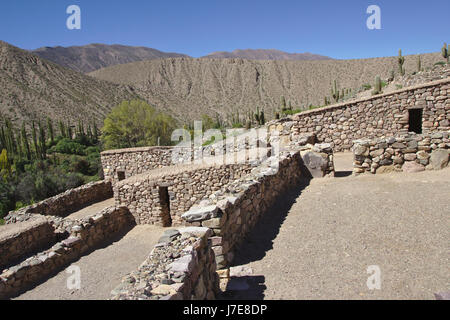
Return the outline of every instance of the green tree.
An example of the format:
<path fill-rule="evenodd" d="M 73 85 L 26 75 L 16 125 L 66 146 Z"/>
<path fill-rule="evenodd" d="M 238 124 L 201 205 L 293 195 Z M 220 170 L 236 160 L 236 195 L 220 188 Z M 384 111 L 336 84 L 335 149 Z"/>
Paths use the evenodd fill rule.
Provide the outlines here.
<path fill-rule="evenodd" d="M 161 145 L 171 145 L 171 135 L 176 126 L 175 120 L 170 116 L 157 111 L 145 102 L 138 100 L 132 101 L 123 101 L 120 105 L 116 106 L 106 118 L 103 126 L 101 139 L 106 149 L 117 148 L 125 148 L 143 146 L 156 145 L 159 137 Z"/>
<path fill-rule="evenodd" d="M 3 149 L 0 155 L 0 170 L 1 176 L 5 179 L 6 179 L 10 176 L 11 172 L 11 164 L 8 158 L 8 153 L 6 149 Z"/>
<path fill-rule="evenodd" d="M 28 140 L 25 124 L 25 122 L 22 123 L 21 133 L 21 137 L 23 146 L 25 150 L 26 154 L 28 160 L 31 160 L 31 151 L 30 146 Z"/>
<path fill-rule="evenodd" d="M 49 136 L 50 136 L 50 140 L 53 145 L 54 141 L 54 134 L 53 123 L 52 121 L 48 116 L 47 121 L 47 128 Z"/>

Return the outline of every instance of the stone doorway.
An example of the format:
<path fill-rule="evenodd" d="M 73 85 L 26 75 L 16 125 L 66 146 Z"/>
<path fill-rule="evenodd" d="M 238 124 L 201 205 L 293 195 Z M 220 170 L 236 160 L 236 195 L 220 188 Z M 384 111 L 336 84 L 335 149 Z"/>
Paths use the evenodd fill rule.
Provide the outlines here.
<path fill-rule="evenodd" d="M 118 180 L 120 181 L 125 180 L 125 172 L 123 171 L 118 171 L 117 176 L 118 174 Z"/>
<path fill-rule="evenodd" d="M 421 109 L 409 109 L 409 132 L 414 132 L 418 134 L 422 134 L 422 116 L 423 110 Z"/>
<path fill-rule="evenodd" d="M 168 189 L 168 187 L 163 186 L 159 186 L 159 197 L 161 209 L 161 218 L 162 226 L 165 227 L 171 227 L 172 225 L 172 221 L 170 213 L 170 199 Z"/>

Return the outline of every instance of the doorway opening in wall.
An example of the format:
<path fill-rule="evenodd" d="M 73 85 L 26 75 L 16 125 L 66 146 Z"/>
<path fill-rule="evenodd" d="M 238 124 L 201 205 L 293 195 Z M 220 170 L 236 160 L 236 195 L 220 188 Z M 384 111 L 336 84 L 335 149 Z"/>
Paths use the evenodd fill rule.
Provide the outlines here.
<path fill-rule="evenodd" d="M 159 197 L 161 209 L 161 218 L 163 227 L 171 227 L 172 225 L 172 221 L 170 213 L 170 199 L 168 189 L 168 187 L 164 187 L 163 186 L 159 187 Z"/>
<path fill-rule="evenodd" d="M 414 132 L 418 134 L 422 134 L 422 116 L 423 110 L 421 109 L 409 109 L 409 132 Z"/>
<path fill-rule="evenodd" d="M 125 172 L 123 171 L 118 171 L 118 180 L 120 181 L 125 180 Z"/>

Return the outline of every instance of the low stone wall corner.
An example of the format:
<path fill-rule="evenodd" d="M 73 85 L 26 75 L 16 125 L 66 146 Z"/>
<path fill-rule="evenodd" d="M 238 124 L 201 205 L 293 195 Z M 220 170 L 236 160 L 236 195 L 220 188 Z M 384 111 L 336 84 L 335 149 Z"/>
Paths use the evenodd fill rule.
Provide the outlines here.
<path fill-rule="evenodd" d="M 214 253 L 209 239 L 213 233 L 211 229 L 202 227 L 187 227 L 176 230 L 167 230 L 143 264 L 135 271 L 124 277 L 120 285 L 111 292 L 113 300 L 215 300 L 219 292 L 219 279 L 217 274 Z"/>

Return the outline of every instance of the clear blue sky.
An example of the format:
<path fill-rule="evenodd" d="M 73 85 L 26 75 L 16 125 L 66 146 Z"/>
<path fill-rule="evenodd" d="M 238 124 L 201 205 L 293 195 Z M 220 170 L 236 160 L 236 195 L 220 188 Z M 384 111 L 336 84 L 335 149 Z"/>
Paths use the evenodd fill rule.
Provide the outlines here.
<path fill-rule="evenodd" d="M 44 46 L 67 46 L 97 43 L 134 45 L 151 47 L 164 51 L 180 52 L 196 57 L 202 56 L 214 51 L 231 51 L 235 49 L 258 48 L 273 48 L 289 52 L 310 52 L 345 59 L 396 55 L 399 48 L 403 49 L 404 54 L 422 53 L 439 51 L 444 41 L 450 42 L 450 0 L 407 0 L 344 0 L 338 1 L 316 0 L 239 0 L 130 0 L 126 1 L 108 0 L 20 0 L 0 1 L 0 39 L 25 49 L 33 49 Z M 82 12 L 82 30 L 68 30 L 66 26 L 66 8 L 73 4 L 80 5 Z M 368 30 L 366 26 L 366 8 L 373 3 L 381 8 L 382 30 Z"/>

